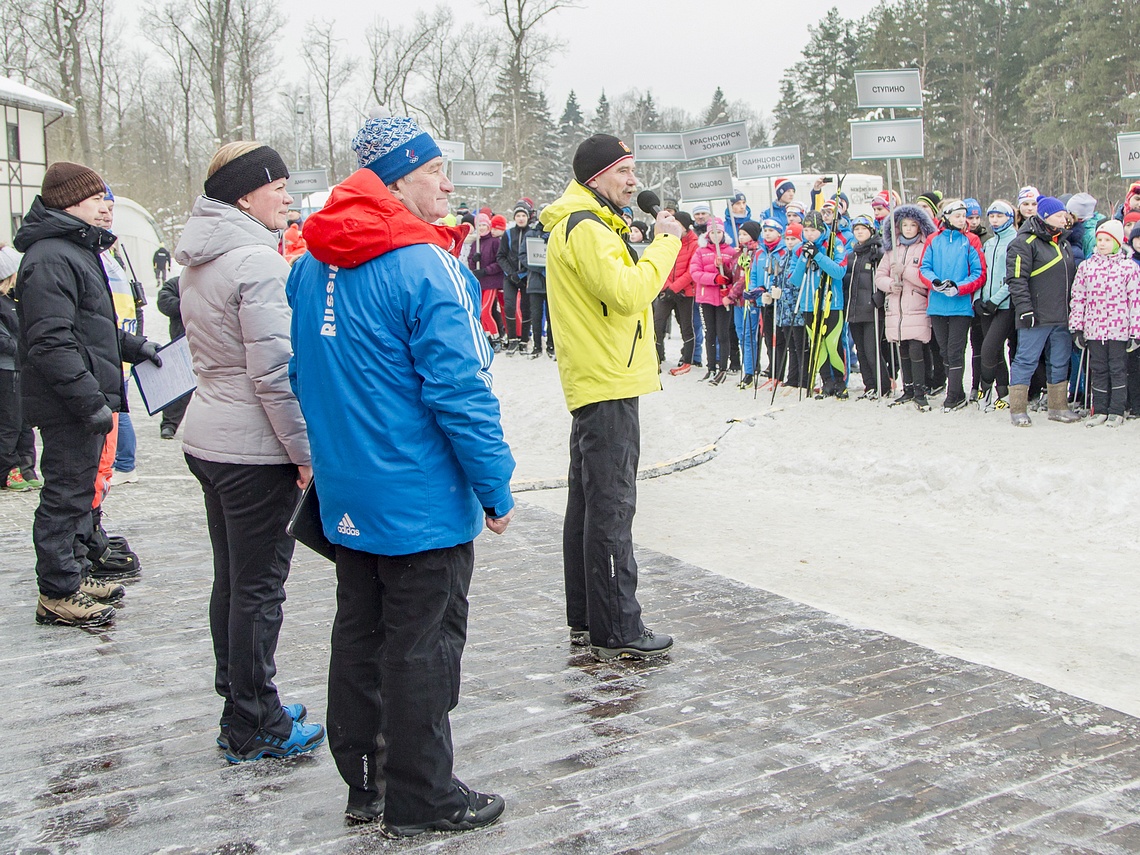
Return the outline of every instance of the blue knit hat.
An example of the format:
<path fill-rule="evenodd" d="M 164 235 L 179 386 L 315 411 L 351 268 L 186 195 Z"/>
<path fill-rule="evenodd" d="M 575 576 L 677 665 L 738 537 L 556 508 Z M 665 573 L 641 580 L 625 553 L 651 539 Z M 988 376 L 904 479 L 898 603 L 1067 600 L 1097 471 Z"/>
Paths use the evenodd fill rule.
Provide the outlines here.
<path fill-rule="evenodd" d="M 778 220 L 771 218 L 764 218 L 760 224 L 761 229 L 773 229 L 782 235 L 784 232 L 784 227 Z"/>
<path fill-rule="evenodd" d="M 351 145 L 357 156 L 359 166 L 373 171 L 386 185 L 390 185 L 441 154 L 439 147 L 430 135 L 421 128 L 415 120 L 409 117 L 384 116 L 369 119 L 355 136 Z"/>
<path fill-rule="evenodd" d="M 982 214 L 980 203 L 977 199 L 971 198 L 966 198 L 964 202 L 966 206 L 966 212 L 968 217 L 981 216 Z"/>
<path fill-rule="evenodd" d="M 1066 206 L 1056 198 L 1049 196 L 1038 196 L 1037 201 L 1037 214 L 1040 219 L 1044 220 L 1057 213 L 1066 211 Z"/>
<path fill-rule="evenodd" d="M 794 182 L 787 178 L 780 178 L 776 180 L 775 193 L 775 197 L 778 201 L 788 190 L 795 190 Z"/>
<path fill-rule="evenodd" d="M 104 198 L 107 201 L 115 201 L 114 195 L 109 185 L 105 185 L 105 189 Z"/>

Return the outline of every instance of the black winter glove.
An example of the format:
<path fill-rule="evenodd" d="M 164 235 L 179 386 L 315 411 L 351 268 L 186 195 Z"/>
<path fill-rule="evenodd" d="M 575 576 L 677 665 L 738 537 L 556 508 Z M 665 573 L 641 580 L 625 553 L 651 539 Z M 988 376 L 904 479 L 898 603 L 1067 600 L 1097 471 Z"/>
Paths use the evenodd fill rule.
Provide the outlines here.
<path fill-rule="evenodd" d="M 809 260 L 813 260 L 818 248 L 814 242 L 807 242 L 803 245 L 802 254 Z"/>
<path fill-rule="evenodd" d="M 872 300 L 875 307 L 881 309 L 885 307 L 886 293 L 876 288 L 872 295 Z"/>
<path fill-rule="evenodd" d="M 486 273 L 485 268 L 479 267 L 472 270 L 473 275 L 479 280 L 481 280 L 485 277 Z"/>
<path fill-rule="evenodd" d="M 998 310 L 998 305 L 989 300 L 981 300 L 981 311 L 984 316 L 993 316 Z"/>
<path fill-rule="evenodd" d="M 1023 327 L 1031 328 L 1037 326 L 1037 321 L 1034 310 L 1030 309 L 1019 314 L 1019 321 Z"/>
<path fill-rule="evenodd" d="M 1086 349 L 1086 337 L 1083 331 L 1077 331 L 1072 334 L 1074 344 L 1081 350 Z"/>
<path fill-rule="evenodd" d="M 142 358 L 151 362 L 160 368 L 162 365 L 162 360 L 158 353 L 159 348 L 156 344 L 150 341 L 146 341 L 140 348 L 139 353 Z"/>
<path fill-rule="evenodd" d="M 1127 347 L 1127 352 L 1131 353 L 1135 351 L 1140 347 L 1140 341 L 1134 338 L 1129 340 Z"/>
<path fill-rule="evenodd" d="M 106 436 L 114 427 L 113 413 L 108 406 L 104 404 L 100 409 L 82 419 L 82 425 L 90 434 Z"/>

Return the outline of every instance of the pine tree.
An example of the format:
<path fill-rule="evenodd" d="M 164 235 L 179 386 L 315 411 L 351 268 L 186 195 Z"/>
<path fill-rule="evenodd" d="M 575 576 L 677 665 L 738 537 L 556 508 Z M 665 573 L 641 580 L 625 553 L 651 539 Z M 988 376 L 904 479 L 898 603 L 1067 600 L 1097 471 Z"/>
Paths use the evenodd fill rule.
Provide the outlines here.
<path fill-rule="evenodd" d="M 612 134 L 613 132 L 610 104 L 603 90 L 599 98 L 591 125 L 592 129 L 592 133 L 605 133 Z"/>
<path fill-rule="evenodd" d="M 720 86 L 718 86 L 715 91 L 711 102 L 704 115 L 702 126 L 708 126 L 727 123 L 731 121 L 731 114 L 729 105 Z"/>
<path fill-rule="evenodd" d="M 561 117 L 558 126 L 558 150 L 560 154 L 560 162 L 568 165 L 572 163 L 573 156 L 578 146 L 589 134 L 575 93 L 572 89 L 569 94 Z"/>

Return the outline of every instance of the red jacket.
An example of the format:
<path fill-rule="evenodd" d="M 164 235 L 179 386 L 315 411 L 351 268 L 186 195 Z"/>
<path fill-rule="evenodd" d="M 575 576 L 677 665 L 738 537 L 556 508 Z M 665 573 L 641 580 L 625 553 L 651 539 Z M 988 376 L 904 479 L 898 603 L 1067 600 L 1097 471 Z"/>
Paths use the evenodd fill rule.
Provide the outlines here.
<path fill-rule="evenodd" d="M 699 241 L 698 235 L 690 229 L 686 231 L 681 240 L 681 248 L 672 270 L 663 287 L 675 293 L 680 293 L 684 296 L 694 297 L 694 283 L 689 270 L 690 261 Z"/>

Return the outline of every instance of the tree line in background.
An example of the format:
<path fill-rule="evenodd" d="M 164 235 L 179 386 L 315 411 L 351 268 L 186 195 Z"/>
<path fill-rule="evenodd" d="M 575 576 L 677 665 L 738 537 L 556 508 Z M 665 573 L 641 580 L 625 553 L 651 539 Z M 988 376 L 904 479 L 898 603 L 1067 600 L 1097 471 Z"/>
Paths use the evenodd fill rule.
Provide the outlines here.
<path fill-rule="evenodd" d="M 209 157 L 223 141 L 255 138 L 277 148 L 294 168 L 326 167 L 335 182 L 355 168 L 348 142 L 375 104 L 418 117 L 437 137 L 465 142 L 467 159 L 504 161 L 503 190 L 459 189 L 457 195 L 505 209 L 523 195 L 547 202 L 564 189 L 576 145 L 592 132 L 612 132 L 632 142 L 633 133 L 678 131 L 731 121 L 747 120 L 753 146 L 800 144 L 805 170 L 883 172 L 881 163 L 851 164 L 848 119 L 885 117 L 857 111 L 852 74 L 857 69 L 919 67 L 925 88 L 926 158 L 907 164 L 907 193 L 933 188 L 988 199 L 1032 183 L 1053 194 L 1086 190 L 1107 201 L 1121 194 L 1114 143 L 1117 131 L 1135 129 L 1140 112 L 1140 16 L 1119 0 L 1084 0 L 1078 12 L 1053 0 L 885 0 L 863 19 L 847 20 L 834 8 L 813 28 L 800 61 L 782 75 L 775 117 L 768 121 L 745 100 L 729 101 L 719 87 L 700 116 L 658 103 L 651 92 L 602 93 L 588 113 L 572 91 L 556 120 L 542 88 L 541 63 L 558 46 L 546 31 L 554 13 L 576 6 L 575 0 L 486 0 L 485 24 L 460 23 L 443 4 L 399 26 L 379 16 L 363 27 L 365 53 L 354 53 L 329 20 L 309 20 L 300 57 L 282 57 L 276 47 L 286 25 L 272 0 L 154 0 L 133 25 L 115 13 L 112 0 L 6 0 L 0 7 L 0 66 L 4 75 L 41 89 L 77 107 L 76 117 L 55 122 L 48 133 L 52 157 L 86 162 L 154 213 L 169 236 L 175 236 L 200 189 Z M 684 164 L 641 164 L 642 183 L 675 196 L 675 174 Z M 730 165 L 730 156 L 699 165 Z"/>

